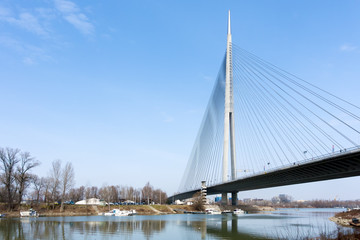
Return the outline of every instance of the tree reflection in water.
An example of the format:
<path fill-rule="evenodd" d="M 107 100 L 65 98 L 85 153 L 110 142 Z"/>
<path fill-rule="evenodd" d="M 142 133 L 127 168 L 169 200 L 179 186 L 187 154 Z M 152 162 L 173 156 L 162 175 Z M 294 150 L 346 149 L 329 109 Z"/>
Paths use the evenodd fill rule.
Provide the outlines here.
<path fill-rule="evenodd" d="M 144 237 L 148 239 L 155 233 L 159 233 L 165 229 L 166 221 L 160 220 L 145 219 L 145 220 L 126 219 L 126 221 L 117 221 L 120 219 L 107 219 L 103 221 L 71 221 L 71 218 L 27 218 L 13 219 L 9 218 L 0 220 L 0 239 L 48 239 L 61 240 L 81 238 L 81 239 L 93 236 L 108 236 L 119 237 L 119 236 L 131 238 L 134 233 L 142 233 Z"/>

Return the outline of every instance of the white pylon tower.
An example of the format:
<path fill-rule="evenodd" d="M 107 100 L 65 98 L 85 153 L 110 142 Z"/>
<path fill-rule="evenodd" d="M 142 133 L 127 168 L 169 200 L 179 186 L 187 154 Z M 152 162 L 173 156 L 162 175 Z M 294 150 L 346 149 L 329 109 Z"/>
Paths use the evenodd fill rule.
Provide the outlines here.
<path fill-rule="evenodd" d="M 231 25 L 230 20 L 230 11 L 229 9 L 228 18 L 227 46 L 226 55 L 226 66 L 225 89 L 225 103 L 224 126 L 224 137 L 223 160 L 223 174 L 222 178 L 223 182 L 228 181 L 228 172 L 229 142 L 230 140 L 231 163 L 231 180 L 236 179 L 236 155 L 235 146 L 234 123 L 234 115 L 233 108 L 234 110 L 233 91 L 233 82 L 232 47 Z M 225 203 L 227 202 L 227 193 L 222 193 L 222 202 Z"/>

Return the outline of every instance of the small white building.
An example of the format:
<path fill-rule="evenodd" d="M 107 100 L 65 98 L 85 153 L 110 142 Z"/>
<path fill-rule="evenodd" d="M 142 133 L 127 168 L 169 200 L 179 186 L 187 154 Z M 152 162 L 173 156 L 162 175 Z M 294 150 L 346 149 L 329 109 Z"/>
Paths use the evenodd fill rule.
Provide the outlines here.
<path fill-rule="evenodd" d="M 175 202 L 175 205 L 182 205 L 185 203 L 183 201 L 179 200 L 175 200 L 174 204 Z"/>
<path fill-rule="evenodd" d="M 105 206 L 107 203 L 103 200 L 102 200 L 95 198 L 89 198 L 91 199 L 86 199 L 76 202 L 75 205 L 94 205 Z"/>

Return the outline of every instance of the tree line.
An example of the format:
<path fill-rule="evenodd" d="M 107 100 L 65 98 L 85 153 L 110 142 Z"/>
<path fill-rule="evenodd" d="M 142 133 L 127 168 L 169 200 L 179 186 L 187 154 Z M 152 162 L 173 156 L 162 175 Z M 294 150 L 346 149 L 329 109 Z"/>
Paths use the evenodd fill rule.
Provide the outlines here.
<path fill-rule="evenodd" d="M 245 204 L 262 206 L 266 206 L 278 208 L 336 208 L 334 207 L 343 208 L 353 208 L 360 207 L 360 200 L 336 200 L 338 199 L 330 200 L 324 200 L 318 199 L 302 201 L 294 201 L 294 198 L 289 195 L 283 194 L 278 195 L 280 196 L 274 196 L 271 200 L 261 199 L 249 199 L 245 201 L 240 201 L 239 200 L 240 204 Z"/>
<path fill-rule="evenodd" d="M 109 203 L 118 203 L 127 201 L 131 201 L 135 203 L 149 204 L 156 203 L 162 204 L 167 202 L 167 194 L 160 189 L 155 189 L 148 181 L 143 188 L 135 188 L 131 186 L 109 185 L 104 185 L 99 188 L 95 186 L 87 186 L 89 187 L 82 186 L 75 188 L 71 189 L 68 194 L 68 198 L 76 202 L 77 201 L 84 199 L 96 198 L 101 199 Z"/>
<path fill-rule="evenodd" d="M 0 202 L 6 203 L 8 210 L 12 210 L 20 205 L 24 199 L 31 200 L 29 204 L 35 204 L 44 203 L 51 207 L 56 203 L 60 203 L 60 211 L 64 210 L 64 202 L 72 200 L 74 202 L 85 199 L 94 198 L 98 198 L 109 202 L 122 202 L 128 200 L 138 203 L 165 203 L 167 199 L 166 193 L 160 189 L 155 189 L 148 181 L 143 188 L 138 188 L 116 185 L 105 185 L 99 188 L 96 186 L 82 186 L 75 188 L 75 173 L 71 162 L 68 162 L 63 165 L 61 160 L 53 160 L 48 176 L 42 177 L 32 173 L 33 169 L 41 163 L 28 152 L 23 152 L 19 149 L 7 148 L 0 148 Z"/>

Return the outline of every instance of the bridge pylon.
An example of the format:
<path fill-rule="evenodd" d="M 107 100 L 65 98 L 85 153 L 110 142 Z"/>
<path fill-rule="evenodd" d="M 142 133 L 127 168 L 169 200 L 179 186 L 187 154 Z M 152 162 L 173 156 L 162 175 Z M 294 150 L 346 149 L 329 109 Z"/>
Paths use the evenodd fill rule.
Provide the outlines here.
<path fill-rule="evenodd" d="M 222 179 L 224 183 L 228 181 L 228 177 L 229 145 L 230 140 L 230 144 L 231 170 L 231 180 L 236 180 L 236 162 L 235 139 L 234 102 L 233 93 L 233 74 L 232 51 L 232 39 L 231 32 L 230 13 L 229 9 L 228 18 L 227 46 L 226 55 L 226 65 L 225 88 L 225 100 L 224 123 L 224 136 L 223 159 L 223 170 Z M 227 204 L 227 193 L 222 193 L 222 204 Z"/>

